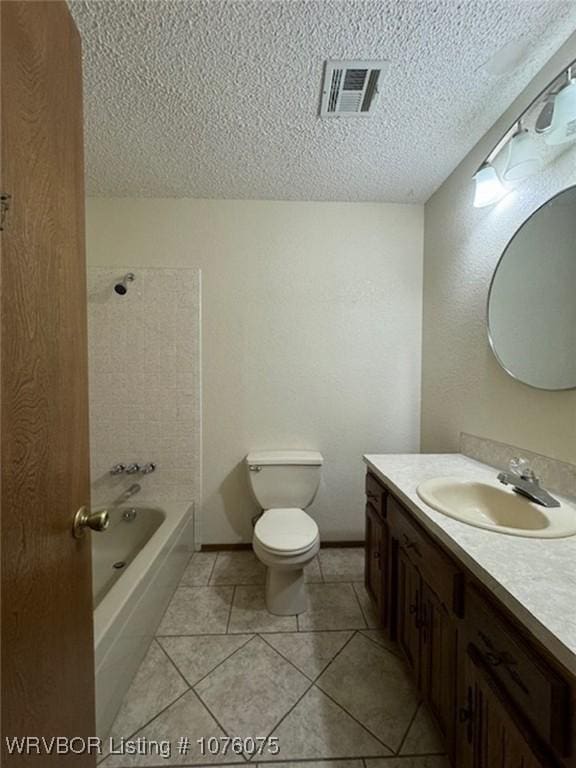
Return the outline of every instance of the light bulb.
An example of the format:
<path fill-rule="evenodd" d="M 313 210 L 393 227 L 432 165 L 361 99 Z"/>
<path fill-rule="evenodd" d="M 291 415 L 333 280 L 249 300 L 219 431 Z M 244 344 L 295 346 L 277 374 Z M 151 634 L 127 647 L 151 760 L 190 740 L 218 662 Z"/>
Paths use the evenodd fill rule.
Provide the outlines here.
<path fill-rule="evenodd" d="M 576 80 L 570 79 L 568 83 L 555 95 L 554 102 L 554 109 L 550 128 L 544 135 L 545 142 L 549 145 L 559 145 L 576 139 Z"/>
<path fill-rule="evenodd" d="M 507 181 L 519 181 L 537 172 L 542 166 L 542 159 L 539 146 L 533 135 L 529 133 L 527 129 L 521 129 L 509 140 L 507 148 L 507 157 L 503 173 L 503 179 Z"/>
<path fill-rule="evenodd" d="M 489 163 L 484 163 L 474 176 L 475 187 L 474 207 L 481 208 L 495 203 L 499 200 L 506 194 L 506 190 L 501 183 L 497 173 L 493 166 Z"/>

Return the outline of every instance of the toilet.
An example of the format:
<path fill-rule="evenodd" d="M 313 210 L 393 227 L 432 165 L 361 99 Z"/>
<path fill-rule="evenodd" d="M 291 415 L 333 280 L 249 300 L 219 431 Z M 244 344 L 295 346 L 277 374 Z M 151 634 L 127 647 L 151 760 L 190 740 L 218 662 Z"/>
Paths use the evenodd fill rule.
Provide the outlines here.
<path fill-rule="evenodd" d="M 313 502 L 319 486 L 323 457 L 319 452 L 304 450 L 251 451 L 246 458 L 251 487 L 256 500 L 264 511 L 255 524 L 253 538 L 253 548 L 257 557 L 266 567 L 266 606 L 273 615 L 296 615 L 305 611 L 304 568 L 318 553 L 320 542 L 318 526 L 311 516 L 304 511 Z"/>

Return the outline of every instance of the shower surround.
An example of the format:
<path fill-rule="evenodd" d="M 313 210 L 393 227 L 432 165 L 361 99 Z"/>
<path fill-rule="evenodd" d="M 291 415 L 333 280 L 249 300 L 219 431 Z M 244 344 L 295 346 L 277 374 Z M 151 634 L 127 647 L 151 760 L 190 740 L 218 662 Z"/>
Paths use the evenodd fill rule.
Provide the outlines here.
<path fill-rule="evenodd" d="M 116 269 L 88 268 L 88 303 L 92 501 L 94 506 L 110 504 L 133 482 L 143 487 L 134 501 L 140 503 L 145 500 L 156 503 L 162 500 L 184 501 L 198 508 L 201 480 L 200 276 L 196 269 L 143 269 L 126 265 Z M 156 463 L 156 471 L 147 475 L 110 475 L 110 469 L 115 463 Z M 135 280 L 128 283 L 126 295 L 118 295 L 113 288 L 128 273 L 134 273 Z"/>

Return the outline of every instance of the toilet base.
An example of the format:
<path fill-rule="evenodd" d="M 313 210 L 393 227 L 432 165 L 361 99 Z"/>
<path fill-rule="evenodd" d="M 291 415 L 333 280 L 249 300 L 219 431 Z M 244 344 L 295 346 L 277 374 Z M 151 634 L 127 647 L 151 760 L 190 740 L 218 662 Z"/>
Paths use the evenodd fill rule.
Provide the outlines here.
<path fill-rule="evenodd" d="M 255 536 L 253 543 L 253 548 L 257 557 L 266 567 L 266 577 L 265 598 L 267 610 L 272 614 L 282 616 L 298 615 L 306 611 L 306 601 L 304 569 L 314 558 L 318 553 L 320 546 L 320 540 L 318 536 L 309 549 L 298 554 L 286 556 L 279 556 L 270 552 L 263 548 Z"/>
<path fill-rule="evenodd" d="M 266 587 L 265 592 L 266 606 L 269 612 L 275 615 L 284 616 L 297 615 L 306 611 L 306 597 L 304 587 L 304 569 L 280 570 L 268 567 L 266 573 Z"/>

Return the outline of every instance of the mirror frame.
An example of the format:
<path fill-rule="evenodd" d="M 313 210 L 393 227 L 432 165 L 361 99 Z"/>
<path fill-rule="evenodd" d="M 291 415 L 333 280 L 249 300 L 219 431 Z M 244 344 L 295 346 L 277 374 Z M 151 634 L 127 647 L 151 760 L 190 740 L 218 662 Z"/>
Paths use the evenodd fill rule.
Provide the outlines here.
<path fill-rule="evenodd" d="M 504 363 L 496 351 L 495 345 L 490 326 L 490 302 L 493 288 L 496 276 L 501 263 L 505 257 L 512 243 L 520 231 L 530 222 L 533 217 L 554 200 L 566 192 L 572 190 L 576 190 L 576 184 L 567 187 L 552 196 L 534 210 L 522 223 L 515 231 L 511 238 L 508 241 L 493 271 L 489 287 L 486 304 L 486 328 L 490 348 L 498 364 L 512 379 L 532 388 L 540 391 L 555 392 L 562 392 L 576 390 L 576 381 L 572 386 L 552 388 L 538 386 L 525 381 L 510 370 Z"/>

